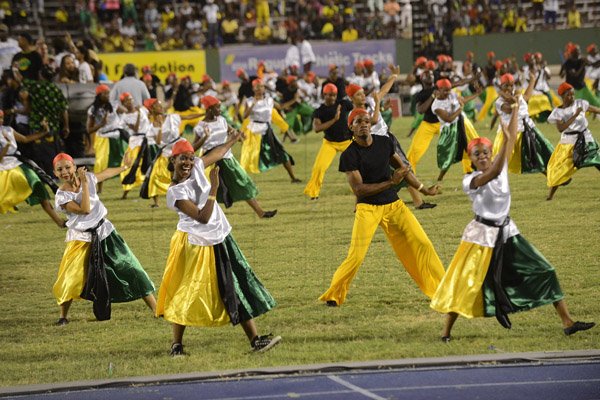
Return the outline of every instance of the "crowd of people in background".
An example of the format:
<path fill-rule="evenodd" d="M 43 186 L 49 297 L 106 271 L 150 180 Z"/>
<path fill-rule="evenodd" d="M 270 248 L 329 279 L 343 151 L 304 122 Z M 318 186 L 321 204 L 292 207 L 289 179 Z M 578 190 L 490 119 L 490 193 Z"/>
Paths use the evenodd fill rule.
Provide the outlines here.
<path fill-rule="evenodd" d="M 237 2 L 228 0 L 180 1 L 149 0 L 136 2 L 130 0 L 76 1 L 74 5 L 64 3 L 50 16 L 45 12 L 43 0 L 0 3 L 0 21 L 13 30 L 36 30 L 33 9 L 39 8 L 37 15 L 50 20 L 56 31 L 70 30 L 75 36 L 87 39 L 100 51 L 110 52 L 143 50 L 167 50 L 213 48 L 227 44 L 240 43 L 268 44 L 289 42 L 291 38 L 299 34 L 311 40 L 334 40 L 351 41 L 360 39 L 409 38 L 413 35 L 413 7 L 409 0 L 301 0 L 282 2 L 263 0 L 248 0 Z M 477 35 L 502 32 L 520 32 L 544 29 L 580 28 L 585 24 L 593 23 L 593 17 L 581 14 L 574 0 L 559 2 L 555 0 L 514 0 L 510 1 L 490 0 L 428 0 L 421 5 L 425 23 L 425 33 L 422 38 L 424 48 L 433 41 L 452 43 L 452 36 Z"/>

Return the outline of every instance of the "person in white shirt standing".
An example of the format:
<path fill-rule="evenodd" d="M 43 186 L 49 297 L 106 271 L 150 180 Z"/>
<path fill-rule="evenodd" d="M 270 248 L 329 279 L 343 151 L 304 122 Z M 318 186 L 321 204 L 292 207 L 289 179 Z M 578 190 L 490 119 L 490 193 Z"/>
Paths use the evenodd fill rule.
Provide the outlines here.
<path fill-rule="evenodd" d="M 316 61 L 316 57 L 313 51 L 312 46 L 308 40 L 306 40 L 301 33 L 298 37 L 298 41 L 299 45 L 301 61 L 303 66 L 303 70 L 305 74 L 311 71 L 312 64 Z"/>
<path fill-rule="evenodd" d="M 208 25 L 208 33 L 207 42 L 209 47 L 217 48 L 219 44 L 218 41 L 218 19 L 219 7 L 214 2 L 214 0 L 207 0 L 207 4 L 202 8 Z"/>
<path fill-rule="evenodd" d="M 12 38 L 8 37 L 8 27 L 4 24 L 0 24 L 0 67 L 4 70 L 11 68 L 11 63 L 13 56 L 21 51 L 19 46 L 18 41 Z"/>

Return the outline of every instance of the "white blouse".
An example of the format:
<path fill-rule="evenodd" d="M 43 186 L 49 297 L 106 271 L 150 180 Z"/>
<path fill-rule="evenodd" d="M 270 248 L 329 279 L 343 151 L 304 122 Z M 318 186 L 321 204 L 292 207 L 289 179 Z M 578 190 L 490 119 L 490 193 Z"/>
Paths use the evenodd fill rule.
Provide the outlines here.
<path fill-rule="evenodd" d="M 484 219 L 501 222 L 509 215 L 511 200 L 510 189 L 508 179 L 508 168 L 506 162 L 501 172 L 497 177 L 486 184 L 475 189 L 470 188 L 471 181 L 483 172 L 477 171 L 466 175 L 463 179 L 463 191 L 471 198 L 473 212 Z M 463 233 L 463 241 L 479 244 L 488 247 L 494 247 L 495 241 L 498 233 L 498 229 L 473 220 L 468 224 Z M 517 235 L 519 232 L 512 219 L 504 229 L 504 239 Z"/>
<path fill-rule="evenodd" d="M 379 117 L 377 123 L 371 126 L 371 134 L 374 135 L 384 136 L 388 136 L 388 127 L 383 118 L 380 111 Z M 369 95 L 366 99 L 366 107 L 372 117 L 375 109 L 375 100 Z"/>
<path fill-rule="evenodd" d="M 518 121 L 518 125 L 517 132 L 524 132 L 524 124 L 523 120 L 527 121 L 528 125 L 534 127 L 535 125 L 533 121 L 529 115 L 528 104 L 521 95 L 519 98 Z M 510 122 L 511 114 L 505 112 L 501 110 L 502 105 L 506 102 L 500 95 L 496 101 L 496 110 L 502 121 L 507 126 Z M 500 132 L 501 128 L 500 126 L 498 131 Z"/>
<path fill-rule="evenodd" d="M 109 138 L 115 139 L 120 137 L 119 129 L 126 129 L 125 125 L 123 121 L 115 111 L 109 113 L 107 119 L 107 123 L 96 131 L 96 135 L 100 137 Z M 93 113 L 93 106 L 91 106 L 87 112 L 88 117 L 93 119 L 95 125 L 96 124 L 100 123 L 108 112 L 103 108 L 97 109 L 95 113 Z"/>
<path fill-rule="evenodd" d="M 0 162 L 0 171 L 5 171 L 13 169 L 22 164 L 16 157 L 11 154 L 17 153 L 17 145 L 16 140 L 14 136 L 14 132 L 12 128 L 8 126 L 0 126 L 0 152 L 6 147 L 8 147 L 7 155 L 4 156 Z"/>
<path fill-rule="evenodd" d="M 162 128 L 162 137 L 160 145 L 165 146 L 162 151 L 161 155 L 167 158 L 171 156 L 172 148 L 175 143 L 180 136 L 179 128 L 181 123 L 181 117 L 177 114 L 167 114 L 161 128 Z M 152 130 L 155 138 L 158 134 L 158 128 L 153 126 L 152 125 Z"/>
<path fill-rule="evenodd" d="M 67 203 L 73 201 L 81 205 L 82 199 L 82 191 L 81 186 L 78 192 L 72 192 L 59 189 L 55 195 L 55 209 L 66 214 L 68 219 L 66 225 L 68 229 L 66 236 L 66 242 L 78 240 L 77 241 L 91 242 L 91 233 L 84 231 L 96 227 L 101 220 L 107 216 L 107 210 L 99 198 L 96 190 L 97 178 L 92 172 L 86 172 L 88 182 L 90 205 L 90 214 L 77 214 L 68 212 L 64 207 Z M 107 218 L 98 230 L 98 234 L 101 240 L 105 239 L 114 229 L 112 224 Z"/>
<path fill-rule="evenodd" d="M 195 163 L 189 178 L 183 182 L 168 188 L 167 195 L 167 207 L 178 212 L 179 218 L 177 230 L 188 233 L 188 240 L 190 244 L 202 246 L 212 246 L 223 242 L 232 229 L 222 210 L 219 205 L 215 202 L 213 207 L 213 211 L 208 222 L 203 224 L 190 217 L 177 208 L 175 204 L 177 200 L 189 200 L 196 204 L 199 209 L 203 208 L 208 198 L 211 186 L 209 181 L 204 172 L 205 168 L 201 158 L 196 158 Z"/>
<path fill-rule="evenodd" d="M 204 136 L 206 127 L 210 131 L 209 135 L 202 147 L 203 152 L 205 153 L 213 148 L 223 144 L 227 141 L 228 133 L 228 125 L 224 117 L 218 116 L 215 121 L 210 122 L 204 121 L 199 122 L 194 129 L 194 134 L 198 137 Z M 228 159 L 233 158 L 233 154 L 230 148 L 223 158 L 227 158 Z"/>
<path fill-rule="evenodd" d="M 440 129 L 441 129 L 454 123 L 460 116 L 456 116 L 451 122 L 444 121 L 440 116 L 435 113 L 435 111 L 440 109 L 445 111 L 449 114 L 453 113 L 460 108 L 460 105 L 457 94 L 451 91 L 446 99 L 440 99 L 436 98 L 432 103 L 431 108 L 434 113 L 437 117 L 440 122 Z"/>
<path fill-rule="evenodd" d="M 589 107 L 589 103 L 585 100 L 577 98 L 571 106 L 564 108 L 556 107 L 548 117 L 547 122 L 556 124 L 559 121 L 566 122 L 576 111 L 580 106 L 583 110 L 569 126 L 561 133 L 560 144 L 569 144 L 574 145 L 577 139 L 578 135 L 568 134 L 570 132 L 584 132 L 585 142 L 594 142 L 594 138 L 588 128 L 588 122 L 585 113 Z"/>
<path fill-rule="evenodd" d="M 130 149 L 141 146 L 143 141 L 144 136 L 139 135 L 135 136 L 133 134 L 144 134 L 148 139 L 148 145 L 152 144 L 156 144 L 155 137 L 152 132 L 152 125 L 148 117 L 148 111 L 144 108 L 140 108 L 139 111 L 133 111 L 135 112 L 121 114 L 121 118 L 125 124 L 127 130 L 130 134 L 129 145 Z M 140 113 L 140 121 L 137 132 L 134 132 L 131 127 L 135 126 L 138 116 L 138 112 Z"/>
<path fill-rule="evenodd" d="M 252 133 L 264 135 L 267 130 L 267 124 L 271 124 L 271 116 L 274 105 L 274 99 L 266 97 L 257 101 L 253 98 L 247 99 L 246 107 L 251 107 L 255 103 L 256 103 L 249 116 L 250 121 L 248 128 Z"/>

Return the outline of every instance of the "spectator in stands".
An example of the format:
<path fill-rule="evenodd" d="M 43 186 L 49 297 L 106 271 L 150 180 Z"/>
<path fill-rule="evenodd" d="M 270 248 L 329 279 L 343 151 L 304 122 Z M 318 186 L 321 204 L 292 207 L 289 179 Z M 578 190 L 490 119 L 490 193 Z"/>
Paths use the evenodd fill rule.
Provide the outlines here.
<path fill-rule="evenodd" d="M 21 51 L 14 55 L 11 63 L 17 70 L 23 78 L 25 80 L 39 80 L 40 72 L 43 66 L 43 62 L 41 56 L 36 50 L 35 42 L 28 32 L 22 32 L 18 37 L 18 43 Z"/>
<path fill-rule="evenodd" d="M 60 4 L 62 5 L 56 10 L 54 15 L 55 17 L 55 21 L 57 22 L 60 29 L 65 29 L 69 21 L 69 15 L 66 9 L 64 4 Z"/>
<path fill-rule="evenodd" d="M 58 83 L 75 83 L 79 82 L 79 72 L 78 68 L 75 64 L 75 58 L 70 55 L 65 55 L 61 60 L 57 75 L 56 74 L 55 81 Z"/>
<path fill-rule="evenodd" d="M 254 30 L 254 35 L 255 43 L 258 44 L 267 44 L 270 42 L 272 34 L 270 27 L 263 22 L 261 21 L 262 22 L 258 22 L 256 27 Z"/>
<path fill-rule="evenodd" d="M 144 11 L 144 22 L 146 29 L 150 30 L 151 32 L 155 32 L 159 29 L 161 21 L 160 20 L 160 15 L 157 8 L 155 1 L 152 0 L 148 2 L 147 6 Z"/>
<path fill-rule="evenodd" d="M 78 46 L 76 54 L 77 61 L 79 62 L 78 73 L 78 81 L 81 83 L 94 83 L 94 77 L 92 65 L 92 61 L 90 56 L 88 48 L 84 46 Z"/>
<path fill-rule="evenodd" d="M 316 57 L 312 48 L 312 46 L 308 40 L 307 41 L 303 35 L 300 32 L 297 37 L 299 38 L 297 40 L 298 44 L 300 53 L 300 57 L 303 68 L 304 74 L 310 71 L 313 63 L 316 61 Z"/>
<path fill-rule="evenodd" d="M 256 22 L 258 26 L 259 23 L 263 23 L 268 26 L 270 25 L 270 11 L 269 4 L 268 0 L 255 0 Z"/>
<path fill-rule="evenodd" d="M 367 6 L 371 13 L 374 14 L 376 10 L 381 12 L 384 8 L 384 4 L 383 0 L 367 0 Z"/>
<path fill-rule="evenodd" d="M 121 27 L 119 30 L 121 34 L 124 38 L 130 38 L 134 39 L 137 35 L 137 30 L 133 19 L 128 19 Z"/>
<path fill-rule="evenodd" d="M 124 93 L 130 93 L 136 107 L 142 105 L 144 100 L 150 98 L 150 95 L 145 84 L 136 78 L 136 67 L 132 64 L 126 64 L 123 69 L 124 77 L 113 86 L 110 93 L 110 99 L 111 103 L 116 104 L 119 100 L 120 95 Z"/>
<path fill-rule="evenodd" d="M 516 11 L 513 6 L 508 6 L 504 13 L 504 16 L 502 22 L 502 28 L 503 26 L 505 32 L 511 32 L 515 31 L 516 25 L 517 14 Z"/>
<path fill-rule="evenodd" d="M 206 0 L 207 4 L 203 8 L 203 12 L 205 16 L 208 25 L 207 42 L 208 46 L 214 48 L 218 48 L 219 44 L 218 32 L 219 28 L 218 20 L 219 8 L 217 4 L 215 4 L 214 0 Z"/>
<path fill-rule="evenodd" d="M 400 16 L 401 8 L 399 3 L 395 0 L 387 0 L 384 6 L 383 24 L 386 26 L 388 33 L 393 38 L 398 24 L 400 21 Z"/>
<path fill-rule="evenodd" d="M 524 32 L 528 31 L 527 25 L 528 21 L 528 20 L 527 16 L 523 10 L 524 9 L 519 9 L 517 13 L 517 17 L 516 21 L 515 32 Z"/>
<path fill-rule="evenodd" d="M 349 23 L 346 27 L 346 28 L 342 33 L 342 42 L 350 42 L 358 40 L 358 32 L 355 27 L 353 23 Z"/>
<path fill-rule="evenodd" d="M 186 38 L 186 47 L 189 49 L 201 50 L 205 46 L 206 42 L 206 38 L 202 32 L 201 28 L 196 28 L 190 31 L 185 34 Z"/>
<path fill-rule="evenodd" d="M 406 32 L 410 32 L 412 25 L 412 7 L 409 0 L 403 0 L 401 8 L 400 21 L 400 25 L 402 30 Z"/>
<path fill-rule="evenodd" d="M 147 30 L 144 35 L 144 50 L 147 51 L 159 51 L 162 49 L 157 39 L 157 35 L 152 32 L 149 30 Z"/>
<path fill-rule="evenodd" d="M 4 24 L 0 24 L 0 68 L 3 70 L 10 69 L 12 60 L 15 55 L 20 52 L 20 49 L 18 41 L 8 36 L 8 26 Z"/>
<path fill-rule="evenodd" d="M 535 18 L 540 18 L 543 16 L 544 6 L 543 7 L 544 0 L 532 0 L 532 18 L 537 19 Z"/>
<path fill-rule="evenodd" d="M 581 28 L 581 16 L 574 2 L 572 2 L 569 8 L 567 15 L 567 21 L 566 25 L 567 29 L 577 29 Z"/>
<path fill-rule="evenodd" d="M 559 6 L 558 0 L 545 0 L 543 4 L 544 12 L 544 20 L 546 29 L 556 29 L 556 23 Z"/>
<path fill-rule="evenodd" d="M 226 12 L 225 16 L 221 22 L 221 27 L 223 42 L 227 44 L 235 43 L 237 42 L 237 38 L 239 31 L 239 22 L 236 14 L 231 12 Z"/>

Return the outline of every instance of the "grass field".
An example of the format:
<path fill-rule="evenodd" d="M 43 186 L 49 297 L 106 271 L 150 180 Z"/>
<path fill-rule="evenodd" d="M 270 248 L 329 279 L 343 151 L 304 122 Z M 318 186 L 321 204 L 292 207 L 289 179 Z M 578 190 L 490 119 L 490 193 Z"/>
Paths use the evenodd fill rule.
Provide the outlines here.
<path fill-rule="evenodd" d="M 333 273 L 346 254 L 352 229 L 354 200 L 343 174 L 337 172 L 337 158 L 326 176 L 320 200 L 311 202 L 302 194 L 303 186 L 290 184 L 283 167 L 255 177 L 260 192 L 259 199 L 265 209 L 278 208 L 279 214 L 271 220 L 259 220 L 246 204 L 236 204 L 226 211 L 235 237 L 259 277 L 278 301 L 278 307 L 256 321 L 261 332 L 283 335 L 283 344 L 267 354 L 253 355 L 240 327 L 188 328 L 184 340 L 189 357 L 173 359 L 167 356 L 172 333 L 168 322 L 153 318 L 142 301 L 113 305 L 112 321 L 95 322 L 89 302 L 75 302 L 70 311 L 71 323 L 64 327 L 52 326 L 58 317 L 58 308 L 51 292 L 65 244 L 65 231 L 55 227 L 40 208 L 21 204 L 19 213 L 0 216 L 0 300 L 4 311 L 0 317 L 1 386 L 133 376 L 317 363 L 527 351 L 600 349 L 600 327 L 567 338 L 551 305 L 512 316 L 513 330 L 504 330 L 494 319 L 458 320 L 450 345 L 438 341 L 444 317 L 429 308 L 428 299 L 420 292 L 395 257 L 381 230 L 377 232 L 365 261 L 353 283 L 346 303 L 340 308 L 328 308 L 316 300 L 328 286 Z M 545 201 L 547 189 L 543 175 L 510 176 L 513 199 L 511 215 L 523 234 L 554 264 L 573 317 L 600 322 L 600 224 L 600 172 L 590 168 L 579 171 L 570 186 L 560 189 L 552 202 Z M 149 209 L 149 201 L 133 197 L 121 202 L 118 181 L 107 182 L 102 196 L 111 220 L 159 287 L 171 238 L 176 226 L 178 216 L 164 207 Z M 453 166 L 445 177 L 443 194 L 432 200 L 439 204 L 434 210 L 413 211 L 430 237 L 444 265 L 448 265 L 459 242 L 463 229 L 472 217 L 470 202 L 460 188 L 462 175 L 459 165 Z M 285 146 L 296 160 L 297 175 L 307 182 L 322 135 L 311 133 L 298 144 Z M 418 167 L 418 174 L 425 183 L 432 183 L 437 176 L 435 140 Z M 410 118 L 395 120 L 393 130 L 407 151 L 411 139 L 406 139 Z M 541 129 L 555 145 L 559 136 L 554 126 L 541 124 Z M 476 125 L 481 135 L 493 136 L 481 123 Z M 599 136 L 600 122 L 593 121 L 590 128 Z M 410 199 L 405 189 L 399 194 L 406 202 Z"/>

